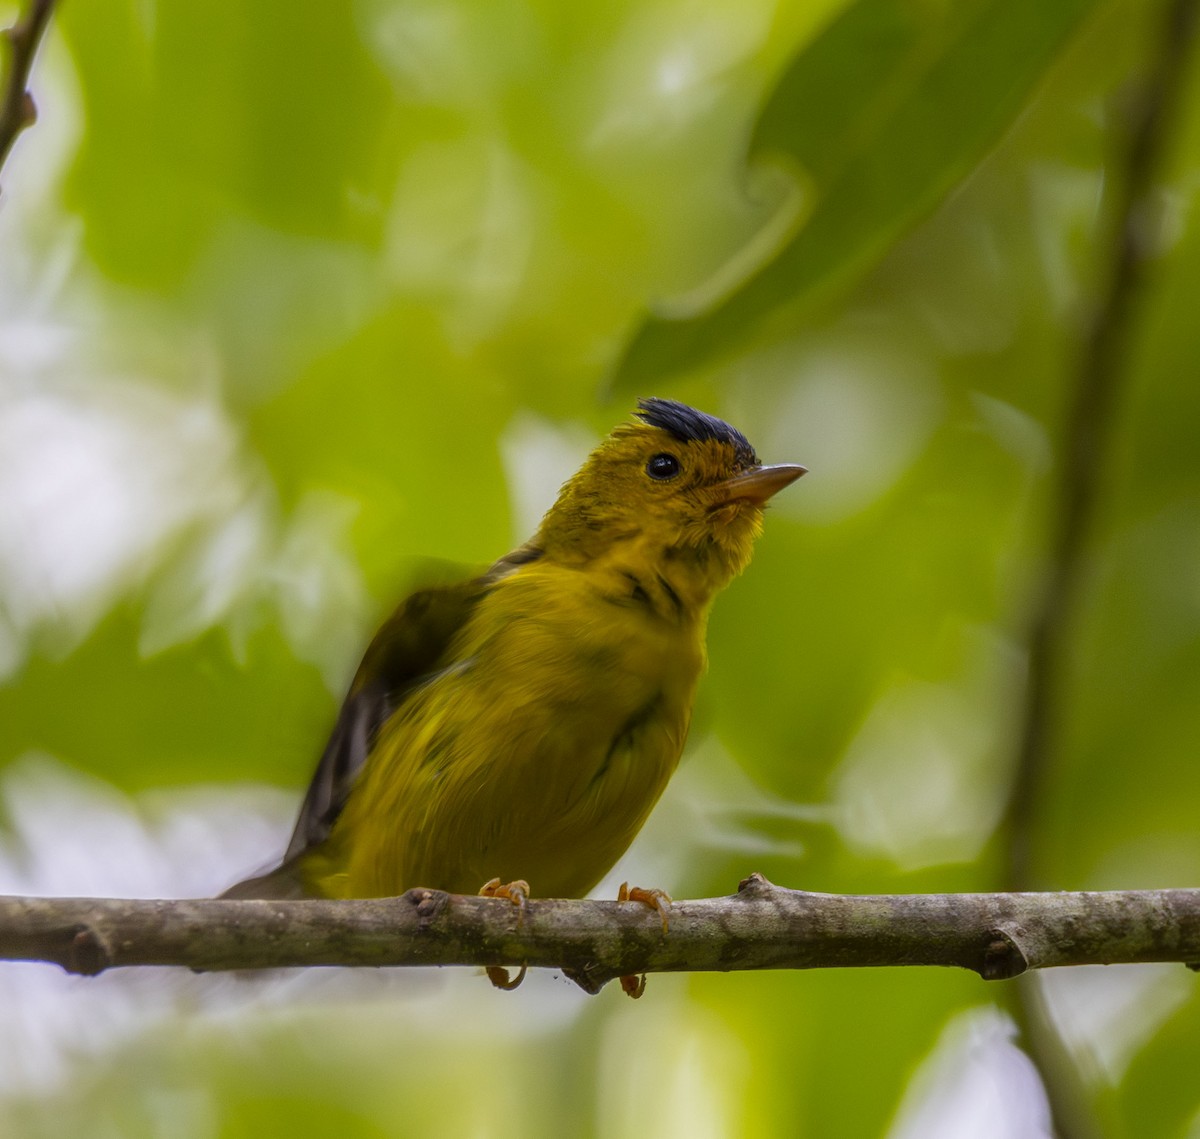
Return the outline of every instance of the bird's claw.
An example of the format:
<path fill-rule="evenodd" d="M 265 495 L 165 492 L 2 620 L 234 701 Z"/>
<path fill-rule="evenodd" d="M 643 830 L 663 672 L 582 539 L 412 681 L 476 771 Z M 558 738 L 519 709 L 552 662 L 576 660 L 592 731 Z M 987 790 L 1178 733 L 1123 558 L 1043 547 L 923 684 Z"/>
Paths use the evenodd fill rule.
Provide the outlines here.
<path fill-rule="evenodd" d="M 626 881 L 620 886 L 618 894 L 618 902 L 635 902 L 640 903 L 656 911 L 660 917 L 664 934 L 669 933 L 669 911 L 671 903 L 671 898 L 666 892 L 655 888 L 647 889 L 639 887 L 630 887 Z"/>
<path fill-rule="evenodd" d="M 478 890 L 480 896 L 505 899 L 511 902 L 518 910 L 517 919 L 518 925 L 522 925 L 530 891 L 529 883 L 523 880 L 516 880 L 503 885 L 499 877 L 494 877 Z M 510 978 L 507 969 L 501 966 L 486 966 L 485 972 L 493 986 L 506 991 L 510 991 L 518 987 L 526 977 L 527 967 L 523 964 L 515 977 Z"/>
<path fill-rule="evenodd" d="M 668 917 L 671 899 L 665 891 L 653 888 L 630 887 L 626 881 L 620 886 L 617 899 L 619 903 L 634 902 L 642 904 L 656 911 L 660 917 L 664 935 L 670 931 Z M 646 974 L 639 975 L 622 975 L 619 980 L 622 989 L 630 998 L 637 999 L 643 995 L 646 987 Z"/>
<path fill-rule="evenodd" d="M 479 896 L 507 899 L 520 910 L 523 915 L 530 893 L 530 887 L 527 881 L 517 880 L 502 885 L 500 877 L 495 877 L 479 889 Z"/>
<path fill-rule="evenodd" d="M 485 972 L 489 980 L 496 988 L 507 991 L 515 990 L 523 981 L 527 972 L 527 966 L 523 965 L 514 977 L 510 977 L 507 969 L 501 966 L 485 966 Z"/>
<path fill-rule="evenodd" d="M 633 999 L 639 999 L 644 993 L 646 986 L 646 974 L 638 975 L 624 975 L 619 978 L 619 982 L 623 991 Z"/>

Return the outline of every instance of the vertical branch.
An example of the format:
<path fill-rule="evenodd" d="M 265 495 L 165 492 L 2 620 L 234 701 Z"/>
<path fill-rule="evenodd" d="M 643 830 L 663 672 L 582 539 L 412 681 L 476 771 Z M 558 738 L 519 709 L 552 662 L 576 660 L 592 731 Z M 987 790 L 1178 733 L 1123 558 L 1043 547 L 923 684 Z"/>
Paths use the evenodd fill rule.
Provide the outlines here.
<path fill-rule="evenodd" d="M 36 120 L 36 107 L 28 87 L 29 74 L 42 37 L 50 18 L 54 0 L 32 0 L 28 8 L 13 26 L 3 32 L 8 48 L 8 69 L 0 102 L 0 168 L 4 164 L 19 134 Z"/>
<path fill-rule="evenodd" d="M 1200 0 L 1167 0 L 1151 55 L 1130 96 L 1114 162 L 1106 180 L 1101 216 L 1106 232 L 1102 242 L 1096 293 L 1082 338 L 1064 422 L 1059 473 L 1051 516 L 1048 561 L 1040 594 L 1035 600 L 1029 636 L 1029 671 L 1012 793 L 1007 815 L 1008 862 L 1005 889 L 1033 889 L 1032 848 L 1043 781 L 1062 717 L 1064 663 L 1077 620 L 1089 539 L 1108 462 L 1116 415 L 1148 271 L 1160 250 L 1161 235 L 1156 198 L 1156 177 L 1172 132 L 1200 10 Z M 1037 982 L 1025 977 L 1019 987 L 1017 1013 L 1029 1052 L 1043 1076 L 1057 1134 L 1064 1139 L 1080 1139 L 1095 1132 L 1079 1072 L 1049 1019 Z"/>
<path fill-rule="evenodd" d="M 1061 711 L 1063 661 L 1077 615 L 1088 539 L 1109 454 L 1114 412 L 1139 311 L 1140 294 L 1149 265 L 1159 251 L 1160 229 L 1155 200 L 1155 176 L 1173 121 L 1200 5 L 1197 0 L 1170 0 L 1154 55 L 1129 101 L 1124 143 L 1108 179 L 1102 213 L 1108 224 L 1107 258 L 1100 268 L 1102 278 L 1083 339 L 1065 422 L 1047 569 L 1031 624 L 1029 673 L 1013 791 L 1009 809 L 1009 861 L 1006 888 L 1017 890 L 1031 888 L 1031 840 L 1042 776 L 1054 742 L 1051 737 Z"/>

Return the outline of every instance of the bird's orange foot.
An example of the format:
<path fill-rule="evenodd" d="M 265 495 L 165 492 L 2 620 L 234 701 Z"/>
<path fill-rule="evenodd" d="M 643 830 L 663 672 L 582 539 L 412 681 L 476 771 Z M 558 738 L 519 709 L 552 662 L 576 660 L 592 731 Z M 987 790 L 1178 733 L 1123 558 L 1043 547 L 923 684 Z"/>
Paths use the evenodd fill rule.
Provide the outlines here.
<path fill-rule="evenodd" d="M 664 890 L 632 887 L 626 882 L 621 885 L 618 894 L 618 902 L 637 902 L 655 910 L 660 916 L 664 934 L 669 932 L 668 916 L 671 900 Z M 622 975 L 619 980 L 622 989 L 630 998 L 637 999 L 643 995 L 646 987 L 646 975 Z"/>
<path fill-rule="evenodd" d="M 523 964 L 515 977 L 510 977 L 507 969 L 501 966 L 485 966 L 485 972 L 493 986 L 501 990 L 510 991 L 518 988 L 525 978 L 527 969 Z"/>
<path fill-rule="evenodd" d="M 518 925 L 522 924 L 530 890 L 529 884 L 523 880 L 517 880 L 503 885 L 500 878 L 496 876 L 479 889 L 479 896 L 507 899 L 518 908 Z M 510 978 L 507 969 L 501 966 L 485 966 L 485 971 L 491 983 L 497 988 L 507 991 L 517 988 L 525 978 L 527 967 L 523 965 L 515 977 Z"/>
<path fill-rule="evenodd" d="M 508 899 L 523 912 L 529 897 L 530 889 L 528 882 L 519 879 L 502 885 L 500 877 L 492 879 L 479 889 L 479 896 Z"/>
<path fill-rule="evenodd" d="M 619 978 L 619 982 L 623 991 L 633 999 L 639 999 L 643 994 L 646 987 L 646 974 L 639 975 L 624 975 Z"/>
<path fill-rule="evenodd" d="M 658 889 L 646 889 L 639 887 L 631 887 L 627 882 L 620 885 L 617 902 L 635 902 L 643 904 L 656 911 L 660 917 L 664 934 L 669 931 L 668 917 L 671 899 L 666 892 Z"/>

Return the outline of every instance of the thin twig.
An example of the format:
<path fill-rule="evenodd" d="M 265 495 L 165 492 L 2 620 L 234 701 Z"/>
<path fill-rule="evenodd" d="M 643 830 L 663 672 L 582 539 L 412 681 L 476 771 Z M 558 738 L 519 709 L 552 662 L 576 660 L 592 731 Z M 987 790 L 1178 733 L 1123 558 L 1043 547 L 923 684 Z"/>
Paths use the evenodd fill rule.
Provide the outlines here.
<path fill-rule="evenodd" d="M 959 966 L 990 980 L 1009 979 L 1031 969 L 1084 964 L 1200 961 L 1200 889 L 1093 893 L 835 896 L 782 889 L 753 874 L 729 897 L 672 903 L 666 931 L 659 913 L 637 903 L 537 899 L 520 906 L 501 900 L 418 889 L 396 898 L 343 901 L 196 900 L 144 901 L 112 899 L 0 898 L 0 959 L 52 962 L 81 975 L 132 965 L 172 965 L 207 971 L 326 965 L 359 966 L 465 965 L 559 968 L 592 993 L 614 978 L 638 973 L 915 965 Z"/>
<path fill-rule="evenodd" d="M 1087 568 L 1087 547 L 1106 475 L 1122 382 L 1127 378 L 1130 349 L 1136 330 L 1147 271 L 1160 250 L 1161 234 L 1156 199 L 1156 179 L 1179 109 L 1181 90 L 1200 12 L 1199 0 L 1169 0 L 1153 54 L 1131 99 L 1118 159 L 1106 180 L 1101 215 L 1109 229 L 1095 302 L 1082 341 L 1064 429 L 1062 459 L 1052 515 L 1049 564 L 1031 622 L 1029 669 L 1022 728 L 1008 818 L 1008 889 L 1023 890 L 1035 885 L 1032 862 L 1039 801 L 1064 708 L 1064 665 L 1075 629 Z M 1086 1095 L 1076 1069 L 1050 1021 L 1033 978 L 1018 987 L 1017 1012 L 1031 1056 L 1042 1073 L 1059 1139 L 1082 1139 L 1097 1132 L 1086 1111 Z"/>
<path fill-rule="evenodd" d="M 13 26 L 5 30 L 3 34 L 9 49 L 8 71 L 0 104 L 0 168 L 2 168 L 19 134 L 36 121 L 36 107 L 28 86 L 29 75 L 40 43 L 54 5 L 54 0 L 32 0 L 28 8 Z"/>
<path fill-rule="evenodd" d="M 1108 205 L 1101 211 L 1111 225 L 1111 259 L 1102 266 L 1100 289 L 1081 348 L 1062 444 L 1063 455 L 1052 517 L 1051 548 L 1042 591 L 1032 618 L 1028 685 L 1010 813 L 1009 889 L 1023 889 L 1032 884 L 1031 843 L 1042 779 L 1053 744 L 1051 734 L 1062 713 L 1062 663 L 1072 636 L 1085 574 L 1087 545 L 1108 464 L 1115 410 L 1136 325 L 1141 287 L 1160 244 L 1154 178 L 1174 119 L 1188 51 L 1196 26 L 1200 0 L 1174 0 L 1170 7 L 1157 54 L 1131 104 L 1123 166 L 1106 179 Z"/>

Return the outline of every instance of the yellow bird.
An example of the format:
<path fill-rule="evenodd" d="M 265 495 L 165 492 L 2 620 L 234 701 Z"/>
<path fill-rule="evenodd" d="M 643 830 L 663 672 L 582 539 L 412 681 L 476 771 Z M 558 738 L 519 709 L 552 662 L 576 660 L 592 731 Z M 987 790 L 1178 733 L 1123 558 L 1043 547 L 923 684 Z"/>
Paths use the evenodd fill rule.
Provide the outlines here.
<path fill-rule="evenodd" d="M 634 421 L 616 427 L 565 485 L 534 536 L 471 581 L 413 592 L 384 624 L 366 651 L 307 793 L 281 866 L 231 888 L 226 897 L 365 897 L 397 895 L 416 885 L 460 893 L 489 889 L 520 901 L 521 893 L 494 884 L 532 882 L 541 896 L 578 897 L 587 893 L 626 850 L 665 787 L 684 747 L 697 683 L 705 667 L 706 620 L 714 597 L 749 561 L 767 500 L 806 471 L 799 465 L 762 466 L 744 435 L 726 423 L 675 401 L 642 398 Z"/>

